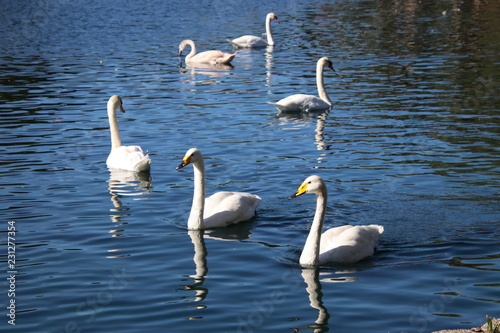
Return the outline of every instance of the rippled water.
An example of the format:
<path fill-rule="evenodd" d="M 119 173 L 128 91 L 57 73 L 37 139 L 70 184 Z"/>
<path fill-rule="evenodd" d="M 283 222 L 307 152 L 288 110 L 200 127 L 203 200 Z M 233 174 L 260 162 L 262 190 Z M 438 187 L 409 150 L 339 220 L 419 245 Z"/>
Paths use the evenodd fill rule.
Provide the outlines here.
<path fill-rule="evenodd" d="M 500 6 L 495 2 L 453 1 L 280 1 L 275 4 L 213 1 L 192 2 L 62 1 L 49 2 L 15 2 L 2 5 L 0 122 L 2 165 L 0 176 L 3 239 L 0 252 L 3 264 L 0 305 L 4 310 L 15 299 L 15 327 L 4 314 L 0 328 L 12 332 L 294 332 L 426 332 L 447 328 L 467 328 L 483 324 L 486 315 L 498 316 L 500 264 L 499 237 L 499 33 L 497 21 Z M 297 263 L 314 211 L 314 196 L 286 200 L 309 174 L 319 174 L 328 182 L 329 196 L 326 227 L 377 222 L 386 228 L 376 255 L 355 265 L 333 265 L 303 271 Z M 191 168 L 175 170 L 187 148 L 196 146 L 205 154 L 208 191 L 239 189 L 255 193 L 264 198 L 256 219 L 228 228 L 190 233 L 185 228 L 193 189 Z M 177 58 L 177 45 L 182 39 L 193 38 L 200 49 L 232 50 L 226 39 L 264 32 L 264 15 L 273 10 L 282 23 L 272 25 L 277 44 L 273 49 L 239 51 L 231 68 L 190 68 Z M 122 95 L 127 113 L 118 116 L 123 143 L 138 144 L 149 151 L 154 163 L 149 175 L 107 171 L 105 162 L 110 146 L 105 103 L 112 94 Z M 325 71 L 325 82 L 334 106 L 328 113 L 280 117 L 271 103 L 296 92 L 315 94 L 314 64 L 321 55 L 331 57 L 337 72 Z M 7 230 L 15 224 L 15 267 L 8 268 Z M 11 269 L 15 269 L 15 295 L 9 295 Z"/>

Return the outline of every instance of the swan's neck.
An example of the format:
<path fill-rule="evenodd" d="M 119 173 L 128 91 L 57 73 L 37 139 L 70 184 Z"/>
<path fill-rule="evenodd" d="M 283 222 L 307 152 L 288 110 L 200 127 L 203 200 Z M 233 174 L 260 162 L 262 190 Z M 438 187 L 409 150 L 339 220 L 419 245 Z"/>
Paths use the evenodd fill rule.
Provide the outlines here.
<path fill-rule="evenodd" d="M 205 198 L 205 172 L 203 160 L 193 163 L 194 173 L 194 192 L 192 205 L 188 221 L 188 228 L 196 230 L 204 228 L 203 217 Z"/>
<path fill-rule="evenodd" d="M 118 124 L 116 114 L 116 110 L 113 105 L 108 105 L 108 116 L 110 128 L 112 149 L 114 149 L 121 146 L 121 140 L 119 132 Z"/>
<path fill-rule="evenodd" d="M 272 35 L 271 28 L 271 24 L 272 18 L 270 17 L 266 17 L 266 31 L 267 41 L 268 45 L 273 46 L 274 46 L 274 41 Z"/>
<path fill-rule="evenodd" d="M 324 68 L 324 64 L 323 63 L 319 63 L 317 64 L 316 75 L 317 88 L 319 96 L 323 101 L 324 101 L 331 105 L 332 104 L 326 91 L 324 85 L 324 76 L 323 72 Z"/>
<path fill-rule="evenodd" d="M 190 46 L 191 47 L 191 51 L 190 52 L 186 57 L 186 59 L 189 59 L 193 57 L 197 52 L 197 50 L 194 42 L 190 40 L 186 43 L 186 44 Z"/>
<path fill-rule="evenodd" d="M 322 231 L 326 209 L 327 192 L 325 187 L 321 192 L 317 194 L 316 206 L 316 210 L 311 228 L 299 260 L 300 264 L 304 266 L 315 266 L 319 265 L 319 256 L 321 236 Z"/>

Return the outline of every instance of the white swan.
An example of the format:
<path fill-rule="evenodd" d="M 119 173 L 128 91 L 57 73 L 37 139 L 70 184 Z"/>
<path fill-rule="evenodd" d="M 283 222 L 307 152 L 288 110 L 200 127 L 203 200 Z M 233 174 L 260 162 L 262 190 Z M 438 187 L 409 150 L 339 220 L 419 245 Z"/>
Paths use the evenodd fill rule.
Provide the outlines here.
<path fill-rule="evenodd" d="M 269 103 L 275 105 L 280 112 L 288 112 L 315 111 L 326 110 L 330 108 L 332 104 L 326 91 L 324 86 L 323 71 L 325 66 L 335 71 L 331 62 L 327 57 L 323 57 L 318 60 L 316 68 L 316 80 L 319 97 L 303 94 L 297 94 L 289 96 L 275 103 Z"/>
<path fill-rule="evenodd" d="M 146 171 L 150 169 L 151 160 L 149 155 L 145 154 L 140 146 L 122 146 L 116 114 L 117 109 L 124 113 L 125 111 L 123 107 L 121 97 L 117 95 L 113 95 L 109 100 L 107 105 L 108 117 L 110 126 L 112 149 L 107 159 L 106 163 L 109 168 L 140 172 L 141 171 Z"/>
<path fill-rule="evenodd" d="M 232 40 L 228 40 L 234 47 L 239 48 L 261 48 L 269 46 L 273 46 L 275 45 L 271 30 L 271 19 L 279 23 L 280 23 L 277 16 L 273 13 L 266 14 L 266 20 L 265 24 L 266 30 L 267 41 L 259 37 L 250 35 L 246 35 Z"/>
<path fill-rule="evenodd" d="M 202 52 L 197 54 L 195 43 L 191 40 L 184 40 L 179 44 L 179 49 L 178 56 L 180 57 L 183 51 L 187 45 L 191 46 L 191 50 L 189 54 L 185 58 L 187 64 L 198 63 L 202 63 L 215 65 L 220 64 L 230 64 L 230 63 L 236 55 L 216 50 L 211 50 Z"/>
<path fill-rule="evenodd" d="M 321 177 L 314 175 L 309 177 L 304 181 L 295 194 L 290 197 L 291 199 L 306 193 L 312 193 L 316 194 L 316 210 L 309 234 L 300 257 L 299 261 L 302 266 L 317 266 L 328 262 L 347 263 L 354 263 L 364 258 L 372 255 L 376 244 L 385 229 L 379 225 L 354 226 L 346 225 L 329 229 L 322 234 L 322 231 L 326 209 L 327 195 L 327 189 L 325 184 Z"/>
<path fill-rule="evenodd" d="M 251 219 L 255 215 L 255 211 L 261 200 L 259 196 L 243 192 L 228 192 L 226 191 L 218 192 L 205 199 L 205 171 L 203 158 L 201 152 L 196 148 L 191 148 L 186 153 L 177 170 L 189 164 L 193 164 L 194 170 L 194 193 L 192 205 L 188 221 L 188 228 L 191 230 L 228 226 L 227 225 Z"/>

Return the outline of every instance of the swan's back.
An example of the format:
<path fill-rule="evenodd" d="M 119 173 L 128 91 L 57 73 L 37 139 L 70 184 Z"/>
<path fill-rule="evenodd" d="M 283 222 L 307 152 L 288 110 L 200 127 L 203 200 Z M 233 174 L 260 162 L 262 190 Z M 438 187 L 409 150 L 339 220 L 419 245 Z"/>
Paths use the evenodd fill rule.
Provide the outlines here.
<path fill-rule="evenodd" d="M 106 163 L 109 168 L 120 169 L 131 171 L 146 171 L 150 169 L 151 160 L 149 155 L 145 154 L 140 146 L 120 146 L 112 150 L 107 159 Z"/>
<path fill-rule="evenodd" d="M 223 52 L 218 50 L 208 50 L 210 51 L 205 51 L 195 55 L 190 59 L 186 61 L 191 62 L 200 63 L 219 64 L 229 64 L 234 58 L 237 55 Z"/>
<path fill-rule="evenodd" d="M 277 107 L 280 112 L 300 112 L 304 111 L 307 112 L 312 111 L 327 110 L 332 106 L 320 98 L 316 96 L 312 95 L 302 94 L 296 94 L 287 97 L 275 103 L 270 103 Z"/>
<path fill-rule="evenodd" d="M 367 257 L 373 255 L 376 245 L 384 230 L 383 226 L 377 225 L 356 226 L 347 225 L 330 229 L 324 232 L 321 237 L 320 250 L 320 255 L 319 260 L 321 264 L 328 262 L 349 263 L 354 263 Z"/>
<path fill-rule="evenodd" d="M 232 40 L 228 40 L 234 47 L 239 48 L 256 48 L 265 47 L 269 45 L 265 40 L 259 37 L 250 35 L 245 35 Z"/>
<path fill-rule="evenodd" d="M 221 191 L 223 192 L 218 192 L 205 199 L 204 219 L 204 223 L 207 228 L 218 227 L 240 222 L 248 220 L 255 216 L 255 212 L 261 200 L 259 196 L 250 193 L 242 192 L 237 192 Z"/>

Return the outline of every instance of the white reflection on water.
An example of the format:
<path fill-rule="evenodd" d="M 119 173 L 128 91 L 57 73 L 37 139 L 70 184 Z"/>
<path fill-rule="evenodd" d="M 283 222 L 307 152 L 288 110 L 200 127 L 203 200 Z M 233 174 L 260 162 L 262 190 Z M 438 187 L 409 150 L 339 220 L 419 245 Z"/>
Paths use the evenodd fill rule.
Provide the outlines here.
<path fill-rule="evenodd" d="M 109 169 L 110 173 L 110 178 L 108 181 L 108 191 L 111 195 L 111 201 L 114 207 L 110 209 L 110 218 L 113 223 L 118 223 L 113 225 L 115 227 L 109 231 L 115 237 L 119 236 L 123 229 L 119 228 L 123 217 L 128 208 L 123 207 L 121 199 L 122 197 L 131 196 L 137 197 L 132 200 L 143 200 L 148 198 L 140 197 L 151 192 L 152 186 L 152 179 L 149 172 L 136 172 L 114 169 Z"/>
<path fill-rule="evenodd" d="M 195 230 L 188 230 L 187 232 L 194 247 L 194 252 L 193 261 L 195 265 L 195 274 L 183 275 L 190 278 L 190 284 L 185 284 L 181 290 L 186 291 L 193 291 L 195 292 L 194 296 L 182 296 L 181 298 L 185 299 L 194 298 L 192 302 L 196 303 L 204 301 L 209 292 L 209 289 L 203 286 L 209 270 L 207 258 L 208 253 L 205 241 L 205 238 L 221 241 L 239 241 L 243 239 L 249 238 L 251 227 L 248 223 L 239 223 L 244 227 L 238 228 L 223 228 Z M 190 309 L 194 309 L 201 310 L 206 309 L 206 305 L 198 304 L 199 305 L 187 307 Z M 188 320 L 199 319 L 202 317 L 195 316 L 197 317 L 190 316 Z"/>
<path fill-rule="evenodd" d="M 325 278 L 328 275 L 344 273 L 352 273 L 355 271 L 341 271 L 333 273 L 331 272 L 320 272 L 320 268 L 302 268 L 301 273 L 303 279 L 306 284 L 306 290 L 309 296 L 310 306 L 318 310 L 318 315 L 315 324 L 309 325 L 305 328 L 313 328 L 315 333 L 327 332 L 329 330 L 328 325 L 328 321 L 330 317 L 328 310 L 324 304 L 323 299 L 322 286 L 321 282 L 326 283 L 335 283 L 354 282 L 358 280 L 356 277 L 344 276 L 339 277 Z M 320 276 L 322 277 L 320 281 Z"/>
<path fill-rule="evenodd" d="M 196 293 L 194 297 L 194 302 L 199 302 L 204 300 L 208 293 L 208 289 L 203 287 L 202 286 L 204 282 L 208 272 L 207 259 L 207 251 L 204 239 L 204 230 L 189 230 L 188 233 L 194 246 L 194 255 L 193 260 L 195 264 L 196 270 L 194 275 L 189 275 L 189 277 L 193 279 L 193 283 L 189 285 L 185 285 L 183 290 L 188 291 L 194 290 Z M 202 305 L 195 308 L 202 309 L 207 307 Z"/>
<path fill-rule="evenodd" d="M 110 178 L 108 182 L 108 189 L 110 194 L 118 200 L 122 196 L 140 196 L 151 192 L 152 186 L 152 180 L 151 176 L 149 172 L 135 172 L 123 170 L 113 169 L 109 169 L 110 173 Z"/>
<path fill-rule="evenodd" d="M 326 151 L 322 153 L 317 157 L 317 163 L 323 163 L 327 162 L 327 156 L 331 154 L 330 150 L 331 144 L 327 139 L 327 133 L 325 130 L 326 122 L 330 112 L 330 110 L 319 112 L 311 112 L 289 113 L 284 113 L 280 112 L 275 116 L 280 120 L 285 122 L 289 122 L 293 121 L 301 126 L 308 123 L 313 119 L 316 119 L 316 124 L 314 138 L 315 139 L 314 143 L 318 151 Z"/>
<path fill-rule="evenodd" d="M 318 268 L 305 268 L 301 270 L 301 274 L 307 286 L 306 289 L 309 295 L 309 299 L 311 307 L 318 309 L 318 316 L 315 322 L 317 325 L 309 325 L 308 328 L 314 328 L 314 332 L 317 333 L 329 331 L 327 326 L 330 316 L 327 309 L 324 305 L 322 298 L 323 296 L 321 289 L 322 288 L 318 277 L 319 276 L 319 272 Z"/>
<path fill-rule="evenodd" d="M 179 61 L 180 73 L 185 75 L 186 78 L 188 78 L 188 83 L 192 84 L 196 82 L 196 75 L 205 75 L 213 78 L 220 77 L 224 77 L 230 74 L 234 66 L 230 64 L 207 64 L 203 63 L 186 65 L 185 67 L 182 67 L 182 62 Z"/>
<path fill-rule="evenodd" d="M 115 169 L 109 169 L 110 173 L 110 178 L 108 181 L 108 190 L 111 195 L 111 200 L 114 208 L 110 208 L 110 218 L 113 223 L 113 228 L 109 232 L 114 237 L 120 236 L 124 229 L 120 227 L 126 224 L 122 220 L 128 208 L 124 208 L 120 198 L 124 196 L 141 196 L 147 193 L 150 193 L 152 188 L 152 179 L 149 172 L 137 172 Z M 108 258 L 119 258 L 129 255 L 121 254 L 122 249 L 111 249 L 107 252 L 113 255 L 105 256 Z M 142 197 L 143 198 L 133 198 L 136 200 L 147 199 Z"/>
<path fill-rule="evenodd" d="M 274 47 L 272 46 L 267 46 L 265 54 L 266 66 L 265 64 L 266 70 L 266 87 L 272 87 L 271 81 L 272 75 L 272 69 L 274 64 L 273 61 L 273 51 Z M 269 89 L 266 93 L 270 94 L 273 92 Z"/>

